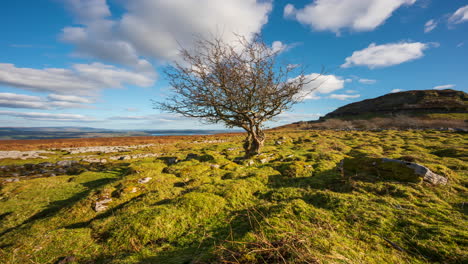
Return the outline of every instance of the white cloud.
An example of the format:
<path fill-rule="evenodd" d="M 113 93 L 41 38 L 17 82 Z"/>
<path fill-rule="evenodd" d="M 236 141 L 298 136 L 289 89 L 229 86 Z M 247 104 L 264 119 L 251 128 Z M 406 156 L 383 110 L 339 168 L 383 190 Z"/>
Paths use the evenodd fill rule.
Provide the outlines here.
<path fill-rule="evenodd" d="M 0 93 L 0 107 L 9 108 L 19 108 L 42 109 L 48 109 L 48 105 L 43 102 L 42 98 L 35 96 L 24 95 L 20 94 L 8 93 Z"/>
<path fill-rule="evenodd" d="M 194 36 L 207 38 L 220 34 L 226 42 L 236 39 L 235 33 L 241 35 L 250 37 L 259 32 L 268 19 L 268 15 L 272 8 L 271 0 L 223 0 L 178 0 L 164 1 L 140 0 L 124 1 L 124 13 L 117 19 L 112 19 L 110 10 L 105 0 L 68 0 L 68 6 L 76 16 L 77 21 L 81 26 L 64 28 L 62 34 L 62 40 L 75 45 L 77 54 L 94 57 L 105 60 L 130 66 L 148 71 L 151 67 L 150 63 L 142 57 L 163 60 L 173 60 L 177 57 L 179 47 L 192 48 Z"/>
<path fill-rule="evenodd" d="M 315 120 L 324 115 L 317 113 L 300 113 L 284 112 L 273 119 L 270 123 L 269 121 L 268 124 L 272 126 L 276 126 L 284 124 L 289 124 L 294 122 L 305 121 Z M 273 122 L 273 121 L 277 121 L 278 123 Z"/>
<path fill-rule="evenodd" d="M 433 89 L 437 90 L 448 89 L 455 87 L 457 85 L 452 84 L 448 84 L 446 85 L 442 85 L 433 87 Z"/>
<path fill-rule="evenodd" d="M 71 69 L 57 68 L 34 69 L 32 68 L 19 68 L 12 64 L 0 63 L 0 84 L 24 89 L 37 92 L 51 92 L 61 94 L 78 94 L 87 95 L 94 94 L 98 91 L 105 88 L 122 88 L 125 84 L 148 87 L 154 84 L 154 76 L 142 74 L 120 69 L 114 66 L 99 63 L 85 64 L 74 64 Z"/>
<path fill-rule="evenodd" d="M 311 27 L 312 29 L 320 31 L 331 31 L 339 34 L 341 30 L 347 28 L 354 31 L 372 31 L 386 21 L 392 14 L 395 10 L 404 5 L 410 5 L 415 4 L 416 0 L 328 0 L 315 0 L 301 9 L 297 9 L 291 4 L 286 5 L 284 9 L 284 17 L 292 18 L 303 24 Z"/>
<path fill-rule="evenodd" d="M 37 96 L 33 96 L 21 94 L 9 93 L 0 93 L 0 107 L 9 108 L 16 108 L 39 109 L 50 109 L 57 108 L 61 109 L 68 108 L 90 108 L 91 106 L 85 104 L 93 103 L 92 99 L 75 96 L 65 96 L 52 94 L 45 98 Z"/>
<path fill-rule="evenodd" d="M 58 101 L 62 101 L 74 103 L 82 103 L 87 104 L 95 102 L 89 98 L 82 97 L 70 95 L 65 95 L 51 94 L 47 96 L 49 100 Z"/>
<path fill-rule="evenodd" d="M 373 43 L 363 50 L 353 52 L 352 56 L 346 58 L 346 62 L 340 67 L 347 68 L 354 66 L 366 66 L 372 69 L 375 68 L 386 67 L 396 65 L 413 60 L 423 57 L 424 55 L 423 51 L 430 47 L 432 44 L 428 44 L 417 42 L 410 43 L 406 42 L 402 42 L 398 43 L 394 43 L 379 45 Z M 434 42 L 432 45 L 437 46 Z"/>
<path fill-rule="evenodd" d="M 358 92 L 355 90 L 346 90 L 345 92 L 349 94 L 356 93 Z"/>
<path fill-rule="evenodd" d="M 280 53 L 285 51 L 290 48 L 289 47 L 288 45 L 283 43 L 280 41 L 274 41 L 272 44 L 271 50 L 274 52 L 276 52 Z"/>
<path fill-rule="evenodd" d="M 405 90 L 399 89 L 394 89 L 389 92 L 391 93 L 395 93 L 400 92 Z"/>
<path fill-rule="evenodd" d="M 87 116 L 76 114 L 60 114 L 50 113 L 28 112 L 24 112 L 4 111 L 0 111 L 0 115 L 10 116 L 23 118 L 32 120 L 51 121 L 92 121 L 96 120 Z"/>
<path fill-rule="evenodd" d="M 308 80 L 312 80 L 307 84 L 306 84 L 303 91 L 299 96 L 306 100 L 311 100 L 320 99 L 320 94 L 327 94 L 340 89 L 344 88 L 345 80 L 341 79 L 341 78 L 334 75 L 322 75 L 317 73 L 313 73 L 306 76 Z"/>
<path fill-rule="evenodd" d="M 464 6 L 455 11 L 448 20 L 449 23 L 454 24 L 459 24 L 468 21 L 468 5 L 467 5 L 465 6 Z"/>
<path fill-rule="evenodd" d="M 436 28 L 438 24 L 434 19 L 432 19 L 430 20 L 425 23 L 424 30 L 425 33 L 429 33 L 430 32 Z"/>
<path fill-rule="evenodd" d="M 366 79 L 363 78 L 358 80 L 360 82 L 358 83 L 366 84 L 371 85 L 369 84 L 374 84 L 378 81 L 371 79 Z"/>
<path fill-rule="evenodd" d="M 344 94 L 331 94 L 331 95 L 327 97 L 331 99 L 345 100 L 357 98 L 361 97 L 360 96 L 359 94 L 354 95 Z"/>
<path fill-rule="evenodd" d="M 345 79 L 345 82 L 348 83 L 354 82 L 353 81 L 353 79 L 349 78 Z"/>
<path fill-rule="evenodd" d="M 463 46 L 464 46 L 464 42 L 462 42 L 456 45 L 458 46 L 455 47 L 459 48 Z"/>

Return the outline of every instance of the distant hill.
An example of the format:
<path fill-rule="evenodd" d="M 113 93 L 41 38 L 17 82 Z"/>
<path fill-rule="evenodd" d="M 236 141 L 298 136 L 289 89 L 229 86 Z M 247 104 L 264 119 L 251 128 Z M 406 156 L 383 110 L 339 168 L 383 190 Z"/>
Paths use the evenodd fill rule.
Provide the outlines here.
<path fill-rule="evenodd" d="M 414 128 L 435 128 L 439 129 L 452 128 L 468 129 L 468 94 L 462 91 L 458 91 L 450 89 L 444 90 L 417 90 L 394 93 L 387 94 L 379 97 L 349 104 L 341 107 L 330 113 L 322 117 L 317 121 L 306 121 L 298 122 L 280 127 L 277 129 L 313 129 L 317 128 L 346 129 L 368 129 L 391 128 L 405 129 Z"/>
<path fill-rule="evenodd" d="M 373 99 L 369 99 L 343 106 L 321 118 L 323 120 L 334 118 L 345 119 L 358 119 L 374 117 L 392 117 L 400 115 L 415 116 L 426 116 L 431 117 L 431 114 L 452 114 L 457 113 L 459 114 L 468 113 L 468 94 L 462 91 L 447 89 L 445 90 L 421 90 L 407 91 L 387 94 Z"/>

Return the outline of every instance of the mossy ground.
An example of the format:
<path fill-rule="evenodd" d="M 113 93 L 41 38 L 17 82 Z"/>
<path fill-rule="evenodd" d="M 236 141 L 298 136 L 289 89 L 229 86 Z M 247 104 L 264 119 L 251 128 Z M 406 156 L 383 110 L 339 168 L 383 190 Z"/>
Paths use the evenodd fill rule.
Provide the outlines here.
<path fill-rule="evenodd" d="M 467 204 L 467 134 L 433 131 L 337 132 L 330 131 L 269 133 L 263 153 L 250 161 L 239 162 L 242 152 L 240 136 L 226 136 L 224 143 L 193 143 L 189 141 L 144 150 L 165 152 L 162 157 L 120 162 L 115 162 L 107 172 L 86 172 L 79 175 L 39 178 L 4 184 L 0 186 L 0 263 L 56 263 L 67 256 L 74 263 L 433 263 L 466 263 L 468 259 Z M 431 186 L 425 183 L 387 177 L 364 165 L 382 157 L 407 160 L 420 163 L 449 178 L 448 186 Z M 108 210 L 97 214 L 92 208 L 93 202 L 103 196 L 113 197 Z M 175 164 L 169 164 L 167 157 L 175 157 L 182 161 Z M 141 184 L 137 180 L 146 177 L 153 178 L 149 183 Z M 396 177 L 401 172 L 389 169 Z M 198 155 L 185 159 L 190 152 Z M 51 160 L 61 160 L 53 155 Z"/>

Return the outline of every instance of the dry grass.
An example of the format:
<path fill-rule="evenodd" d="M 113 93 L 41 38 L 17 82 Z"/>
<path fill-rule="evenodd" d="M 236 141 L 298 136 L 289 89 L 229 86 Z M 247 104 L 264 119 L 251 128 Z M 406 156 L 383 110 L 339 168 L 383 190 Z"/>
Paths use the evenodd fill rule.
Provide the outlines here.
<path fill-rule="evenodd" d="M 158 136 L 136 137 L 121 137 L 99 138 L 86 138 L 64 139 L 49 139 L 27 140 L 0 140 L 0 150 L 40 150 L 62 148 L 87 147 L 96 146 L 120 146 L 133 145 L 156 144 L 164 144 L 191 141 L 204 141 L 219 140 L 241 134 L 239 133 L 233 133 L 231 134 L 222 134 L 202 136 Z"/>
<path fill-rule="evenodd" d="M 408 129 L 447 129 L 451 128 L 464 129 L 468 129 L 468 124 L 465 120 L 459 119 L 431 119 L 418 117 L 400 116 L 399 117 L 389 118 L 382 118 L 380 117 L 369 119 L 344 120 L 340 119 L 328 119 L 322 122 L 300 122 L 280 127 L 281 128 L 304 130 L 315 129 L 351 129 L 364 130 L 387 129 L 399 129 L 403 130 Z"/>

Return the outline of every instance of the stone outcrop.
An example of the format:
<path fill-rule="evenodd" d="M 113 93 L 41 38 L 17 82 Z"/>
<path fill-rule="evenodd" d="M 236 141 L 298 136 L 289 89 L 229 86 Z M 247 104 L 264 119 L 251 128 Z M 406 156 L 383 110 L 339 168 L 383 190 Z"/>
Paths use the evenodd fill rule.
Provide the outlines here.
<path fill-rule="evenodd" d="M 376 98 L 364 100 L 359 102 L 349 104 L 341 107 L 321 118 L 321 120 L 335 118 L 350 118 L 370 115 L 374 116 L 377 115 L 384 116 L 408 115 L 434 113 L 468 113 L 468 94 L 462 91 L 458 91 L 447 89 L 445 90 L 421 90 L 407 91 L 387 94 Z"/>
<path fill-rule="evenodd" d="M 389 162 L 394 163 L 400 164 L 409 168 L 413 170 L 415 174 L 423 178 L 424 181 L 430 183 L 434 185 L 446 185 L 448 180 L 447 179 L 447 178 L 432 172 L 431 170 L 424 166 L 416 163 L 408 162 L 399 160 L 384 158 L 381 160 L 385 163 Z"/>

